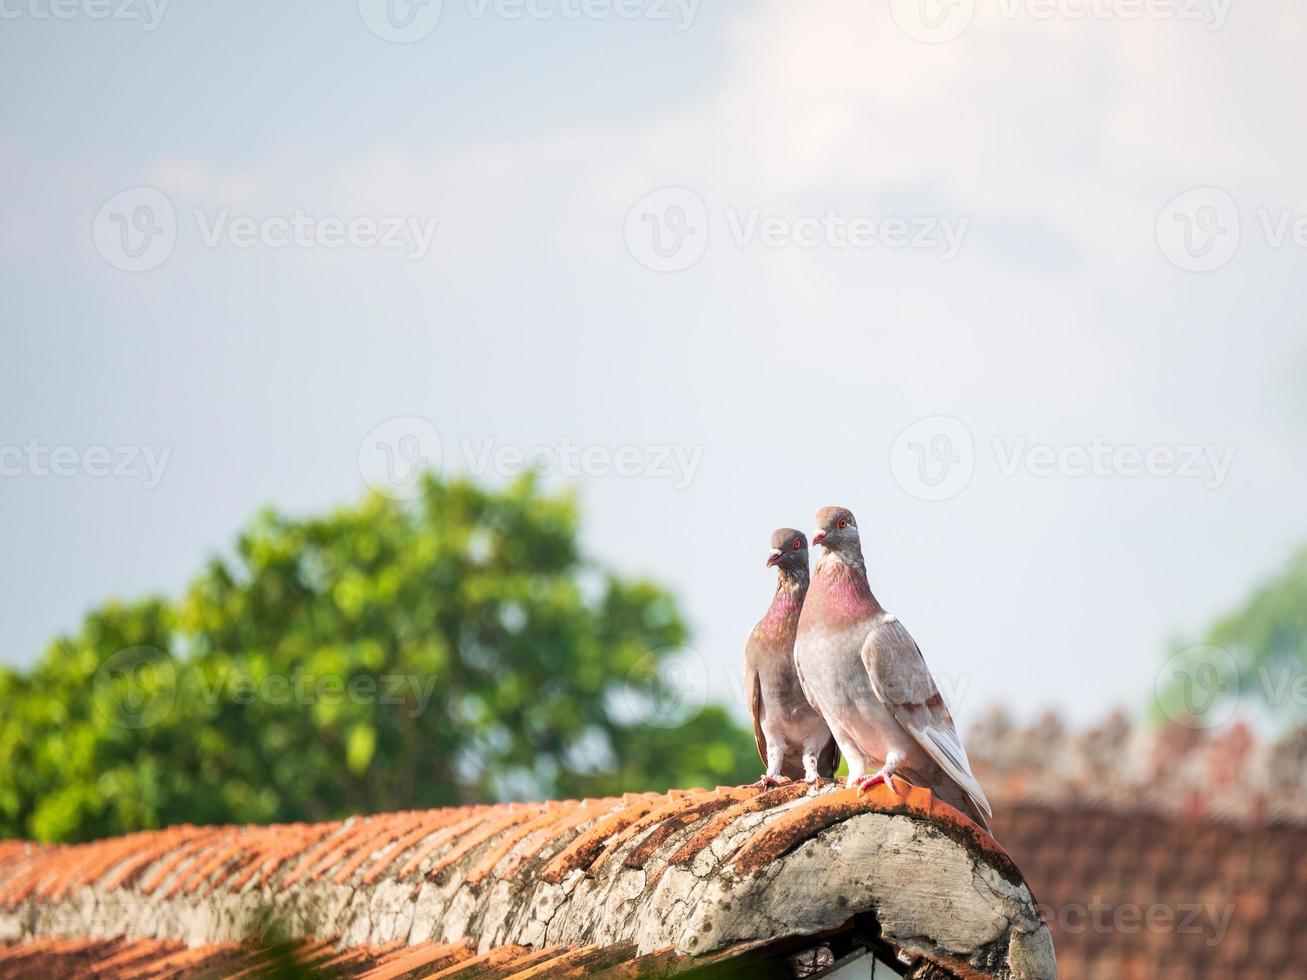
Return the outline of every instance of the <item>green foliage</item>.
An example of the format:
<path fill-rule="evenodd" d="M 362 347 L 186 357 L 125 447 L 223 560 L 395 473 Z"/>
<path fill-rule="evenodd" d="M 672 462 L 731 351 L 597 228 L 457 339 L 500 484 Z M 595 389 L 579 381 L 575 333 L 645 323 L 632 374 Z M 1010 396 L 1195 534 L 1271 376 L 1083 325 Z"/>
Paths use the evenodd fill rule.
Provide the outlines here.
<path fill-rule="evenodd" d="M 1174 653 L 1168 664 L 1157 702 L 1161 714 L 1177 720 L 1186 715 L 1203 716 L 1231 708 L 1231 699 L 1239 699 L 1240 706 L 1260 709 L 1289 723 L 1307 716 L 1307 699 L 1303 698 L 1307 668 L 1307 548 L 1294 555 L 1280 573 L 1257 589 L 1240 607 L 1215 622 L 1199 644 Z"/>
<path fill-rule="evenodd" d="M 175 823 L 317 820 L 351 814 L 519 797 L 568 796 L 740 782 L 758 769 L 752 739 L 717 705 L 666 712 L 660 676 L 687 635 L 673 597 L 650 583 L 620 579 L 579 555 L 575 502 L 542 494 L 529 478 L 498 492 L 463 481 L 428 480 L 425 495 L 407 504 L 375 497 L 322 517 L 301 519 L 264 511 L 239 535 L 233 556 L 213 559 L 176 604 L 159 598 L 108 605 L 89 614 L 77 634 L 57 639 L 28 675 L 0 671 L 0 835 L 74 841 Z"/>
<path fill-rule="evenodd" d="M 1307 548 L 1295 554 L 1281 573 L 1258 589 L 1239 609 L 1218 621 L 1209 631 L 1206 643 L 1234 652 L 1247 681 L 1253 679 L 1259 668 L 1275 669 L 1287 667 L 1300 671 L 1307 669 Z"/>

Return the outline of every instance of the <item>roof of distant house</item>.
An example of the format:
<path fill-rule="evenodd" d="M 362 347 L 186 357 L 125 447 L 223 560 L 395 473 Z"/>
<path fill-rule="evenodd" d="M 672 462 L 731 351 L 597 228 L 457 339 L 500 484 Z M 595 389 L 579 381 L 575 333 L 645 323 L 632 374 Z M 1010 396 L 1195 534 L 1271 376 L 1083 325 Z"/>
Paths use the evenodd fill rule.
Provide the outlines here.
<path fill-rule="evenodd" d="M 1201 719 L 1184 719 L 1161 728 L 1133 725 L 1120 713 L 1088 731 L 1073 731 L 1052 713 L 1022 727 L 997 712 L 970 733 L 968 747 L 974 768 L 994 803 L 993 832 L 1020 865 L 1039 901 L 1065 975 L 1147 980 L 1160 977 L 1275 978 L 1300 975 L 1307 960 L 1307 727 L 1289 731 L 1274 740 L 1258 739 L 1245 724 L 1205 729 Z"/>

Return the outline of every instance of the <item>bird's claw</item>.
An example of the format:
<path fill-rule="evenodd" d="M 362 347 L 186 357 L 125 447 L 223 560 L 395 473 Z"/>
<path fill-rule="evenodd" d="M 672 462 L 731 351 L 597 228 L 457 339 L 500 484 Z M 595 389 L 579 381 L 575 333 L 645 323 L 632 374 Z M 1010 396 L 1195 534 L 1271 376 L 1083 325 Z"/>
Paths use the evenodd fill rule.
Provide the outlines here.
<path fill-rule="evenodd" d="M 789 777 L 765 774 L 751 786 L 755 787 L 767 789 L 773 788 L 787 784 L 792 781 Z"/>
<path fill-rule="evenodd" d="M 891 795 L 898 796 L 898 791 L 893 779 L 893 774 L 883 770 L 874 774 L 861 776 L 852 781 L 852 785 L 856 789 L 859 796 L 863 796 L 876 786 L 883 784 L 889 789 Z"/>

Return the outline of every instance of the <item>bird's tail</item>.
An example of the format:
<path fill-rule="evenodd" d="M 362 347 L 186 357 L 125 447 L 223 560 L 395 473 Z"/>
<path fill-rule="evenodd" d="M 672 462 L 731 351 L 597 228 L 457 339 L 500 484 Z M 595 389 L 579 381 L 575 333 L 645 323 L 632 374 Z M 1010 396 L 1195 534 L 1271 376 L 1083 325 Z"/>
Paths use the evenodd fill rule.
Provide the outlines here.
<path fill-rule="evenodd" d="M 945 774 L 941 774 L 942 777 L 937 785 L 932 787 L 937 797 L 952 806 L 971 819 L 988 833 L 990 829 L 986 809 L 959 785 Z"/>

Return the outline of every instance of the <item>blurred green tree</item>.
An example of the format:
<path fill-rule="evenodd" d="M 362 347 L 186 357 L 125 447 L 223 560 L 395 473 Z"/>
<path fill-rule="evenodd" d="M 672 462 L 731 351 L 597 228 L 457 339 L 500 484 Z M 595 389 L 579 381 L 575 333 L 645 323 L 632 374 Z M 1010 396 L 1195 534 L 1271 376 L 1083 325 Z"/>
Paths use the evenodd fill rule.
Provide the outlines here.
<path fill-rule="evenodd" d="M 622 579 L 579 554 L 577 508 L 571 496 L 546 496 L 529 477 L 500 490 L 428 477 L 424 495 L 408 503 L 375 496 L 322 517 L 298 519 L 270 511 L 259 514 L 239 536 L 232 556 L 213 559 L 178 603 L 155 598 L 93 610 L 75 635 L 58 638 L 30 672 L 0 671 L 0 835 L 76 841 L 176 823 L 318 820 L 358 813 L 513 798 L 588 795 L 741 782 L 757 773 L 753 738 L 720 707 L 668 684 L 667 669 L 686 662 L 686 628 L 672 596 L 652 583 Z"/>
<path fill-rule="evenodd" d="M 1200 722 L 1219 713 L 1229 714 L 1238 705 L 1263 711 L 1289 724 L 1307 719 L 1307 548 L 1296 553 L 1279 573 L 1256 589 L 1239 607 L 1214 622 L 1198 645 L 1178 644 L 1160 679 L 1156 704 L 1161 714 L 1176 721 L 1191 717 Z"/>

